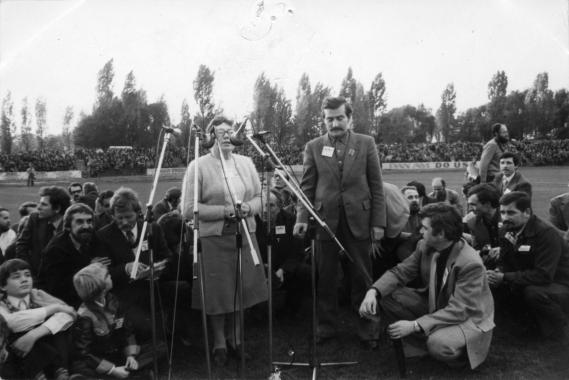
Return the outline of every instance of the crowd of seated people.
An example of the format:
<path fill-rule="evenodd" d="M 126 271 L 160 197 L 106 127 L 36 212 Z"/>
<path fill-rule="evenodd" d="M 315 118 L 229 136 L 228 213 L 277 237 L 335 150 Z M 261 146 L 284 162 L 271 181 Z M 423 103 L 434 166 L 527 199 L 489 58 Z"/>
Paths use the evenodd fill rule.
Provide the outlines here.
<path fill-rule="evenodd" d="M 166 353 L 162 343 L 173 336 L 182 344 L 189 344 L 192 277 L 192 231 L 179 212 L 181 190 L 170 187 L 153 208 L 149 240 L 142 236 L 142 207 L 137 194 L 127 187 L 100 191 L 95 182 L 75 182 L 66 187 L 50 186 L 40 188 L 37 199 L 22 200 L 19 223 L 11 223 L 8 210 L 0 207 L 0 290 L 0 316 L 6 320 L 8 328 L 8 357 L 0 375 L 10 378 L 121 378 L 150 375 L 148 345 L 151 335 L 151 317 L 148 298 L 150 276 L 148 247 L 152 247 L 154 254 L 154 291 L 162 306 L 156 317 L 168 327 L 160 333 L 159 355 Z M 444 178 L 433 178 L 428 192 L 425 185 L 411 178 L 404 187 L 383 183 L 388 206 L 386 235 L 374 253 L 374 284 L 361 305 L 360 314 L 367 318 L 381 308 L 390 314 L 390 335 L 404 337 L 412 334 L 427 336 L 428 354 L 452 366 L 470 364 L 473 368 L 484 361 L 485 355 L 470 355 L 470 349 L 487 352 L 494 323 L 492 319 L 494 304 L 497 313 L 530 325 L 534 324 L 545 338 L 569 342 L 569 192 L 551 199 L 550 221 L 543 220 L 533 213 L 531 179 L 523 176 L 518 155 L 505 153 L 500 160 L 500 173 L 492 183 L 478 184 L 474 181 L 463 188 L 463 194 L 447 187 Z M 303 313 L 302 302 L 309 296 L 311 268 L 308 242 L 297 238 L 292 234 L 298 204 L 295 194 L 278 178 L 274 178 L 262 212 L 255 216 L 257 224 L 256 234 L 262 259 L 268 266 L 267 247 L 271 244 L 273 291 L 283 295 L 276 315 L 297 318 Z M 450 297 L 446 302 L 475 302 L 470 307 L 483 310 L 476 321 L 478 332 L 459 326 L 466 335 L 467 355 L 448 342 L 458 331 L 442 329 L 443 320 L 455 316 L 430 313 L 430 300 L 417 298 L 417 289 L 430 289 L 421 277 L 429 271 L 422 257 L 437 248 L 445 258 L 460 251 L 472 260 L 434 274 L 439 281 L 460 281 L 453 277 L 477 273 L 480 289 L 459 299 Z M 422 307 L 407 316 L 418 323 L 410 325 L 401 323 L 402 298 Z M 136 250 L 142 249 L 137 271 L 133 271 Z M 457 217 L 457 227 L 448 226 Z M 175 312 L 177 322 L 169 325 Z"/>

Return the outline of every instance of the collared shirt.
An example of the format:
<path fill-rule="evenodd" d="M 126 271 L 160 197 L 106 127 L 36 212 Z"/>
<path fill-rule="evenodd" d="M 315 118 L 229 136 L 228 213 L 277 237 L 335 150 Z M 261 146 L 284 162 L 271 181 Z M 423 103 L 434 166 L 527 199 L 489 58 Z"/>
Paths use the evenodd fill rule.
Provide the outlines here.
<path fill-rule="evenodd" d="M 511 176 L 507 177 L 504 175 L 502 179 L 503 185 L 505 187 L 510 183 L 513 178 L 515 174 L 515 171 Z"/>
<path fill-rule="evenodd" d="M 138 232 L 137 224 L 135 224 L 133 228 L 129 231 L 131 231 L 133 235 L 133 241 L 135 241 L 137 240 Z M 129 238 L 128 235 L 126 231 L 121 231 L 127 240 L 128 242 Z"/>
<path fill-rule="evenodd" d="M 20 298 L 8 295 L 7 296 L 7 301 L 15 308 L 21 311 L 23 310 L 27 310 L 29 308 L 30 302 L 30 296 L 29 294 L 22 298 Z"/>
<path fill-rule="evenodd" d="M 341 136 L 333 137 L 329 134 L 328 135 L 330 142 L 334 148 L 334 155 L 339 165 L 340 169 L 342 169 L 344 161 L 347 146 L 349 141 L 350 135 L 350 131 L 348 131 Z"/>
<path fill-rule="evenodd" d="M 451 252 L 455 244 L 456 243 L 452 243 L 448 248 L 438 252 L 440 253 L 436 263 L 436 274 L 437 278 L 436 285 L 436 294 L 438 295 L 443 284 L 444 272 L 446 268 L 446 263 Z"/>

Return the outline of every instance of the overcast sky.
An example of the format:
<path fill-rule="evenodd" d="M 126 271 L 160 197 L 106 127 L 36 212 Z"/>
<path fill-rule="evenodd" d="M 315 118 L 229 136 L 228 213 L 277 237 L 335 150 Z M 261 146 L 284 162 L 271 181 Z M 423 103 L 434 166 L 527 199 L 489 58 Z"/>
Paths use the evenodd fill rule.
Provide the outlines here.
<path fill-rule="evenodd" d="M 232 117 L 240 117 L 252 111 L 253 82 L 263 70 L 270 80 L 284 88 L 288 98 L 294 101 L 301 73 L 308 72 L 312 85 L 320 81 L 337 92 L 349 66 L 367 90 L 376 74 L 382 72 L 387 85 L 388 108 L 423 103 L 434 111 L 438 108 L 442 91 L 448 83 L 454 82 L 459 112 L 487 102 L 487 84 L 496 70 L 505 70 L 509 80 L 508 91 L 530 88 L 538 72 L 549 72 L 549 89 L 569 88 L 569 0 L 359 0 L 350 2 L 331 0 L 201 0 L 131 0 L 0 0 L 0 94 L 3 99 L 9 89 L 18 115 L 23 97 L 27 96 L 32 104 L 41 95 L 47 102 L 49 132 L 60 133 L 65 106 L 74 106 L 75 114 L 92 112 L 97 72 L 113 57 L 115 71 L 114 92 L 120 94 L 127 73 L 133 69 L 139 87 L 146 89 L 150 103 L 164 94 L 173 123 L 178 122 L 183 98 L 189 99 L 191 114 L 195 113 L 192 84 L 201 63 L 215 70 L 214 99 Z"/>

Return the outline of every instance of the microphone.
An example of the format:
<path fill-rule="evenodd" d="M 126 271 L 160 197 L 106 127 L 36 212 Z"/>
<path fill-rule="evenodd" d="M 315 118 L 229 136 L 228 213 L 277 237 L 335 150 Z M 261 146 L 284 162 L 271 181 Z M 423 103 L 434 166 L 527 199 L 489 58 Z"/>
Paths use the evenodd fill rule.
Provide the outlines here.
<path fill-rule="evenodd" d="M 253 134 L 253 138 L 262 140 L 262 138 L 266 135 L 270 134 L 272 132 L 270 131 L 260 131 L 257 133 Z"/>
<path fill-rule="evenodd" d="M 162 126 L 161 128 L 167 133 L 175 134 L 177 135 L 181 135 L 182 131 L 179 129 L 166 126 Z"/>
<path fill-rule="evenodd" d="M 241 146 L 245 143 L 242 140 L 237 137 L 241 131 L 247 124 L 249 122 L 249 118 L 245 117 L 243 121 L 240 123 L 239 127 L 230 138 L 230 141 L 232 145 L 237 146 Z"/>

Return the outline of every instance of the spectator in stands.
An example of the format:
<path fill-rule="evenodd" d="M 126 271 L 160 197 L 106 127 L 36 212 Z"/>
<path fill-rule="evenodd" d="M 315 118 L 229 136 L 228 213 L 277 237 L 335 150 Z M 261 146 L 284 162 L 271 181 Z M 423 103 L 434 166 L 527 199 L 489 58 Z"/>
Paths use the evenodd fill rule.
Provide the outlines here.
<path fill-rule="evenodd" d="M 431 199 L 431 198 L 427 196 L 426 191 L 425 185 L 417 181 L 412 181 L 406 184 L 409 186 L 415 187 L 418 193 L 419 197 L 419 204 L 421 208 L 426 205 L 435 201 Z"/>
<path fill-rule="evenodd" d="M 433 191 L 429 194 L 429 198 L 435 202 L 443 202 L 451 205 L 455 207 L 461 216 L 464 215 L 464 209 L 459 195 L 456 191 L 446 188 L 446 182 L 441 177 L 437 177 L 432 180 L 432 187 Z"/>
<path fill-rule="evenodd" d="M 112 222 L 113 220 L 110 205 L 110 201 L 114 193 L 112 190 L 107 190 L 100 193 L 95 203 L 96 203 L 94 211 L 95 213 L 95 231 L 96 231 Z"/>
<path fill-rule="evenodd" d="M 81 183 L 77 182 L 72 182 L 68 187 L 68 191 L 71 197 L 71 204 L 75 203 L 80 202 L 81 198 L 83 195 L 83 186 Z"/>
<path fill-rule="evenodd" d="M 99 193 L 98 189 L 95 183 L 93 182 L 85 182 L 83 185 L 83 191 L 84 195 L 80 197 L 79 201 L 83 203 L 88 205 L 92 210 L 94 210 L 96 206 L 96 201 L 98 197 Z"/>
<path fill-rule="evenodd" d="M 69 376 L 67 367 L 69 350 L 69 328 L 72 324 L 76 316 L 75 310 L 58 299 L 41 290 L 35 289 L 30 266 L 27 262 L 19 259 L 13 259 L 7 261 L 0 266 L 0 287 L 4 294 L 0 302 L 0 313 L 6 320 L 11 333 L 9 338 L 10 342 L 10 353 L 3 369 L 2 376 L 6 378 L 20 378 L 40 380 L 54 379 L 59 380 L 67 380 Z"/>
<path fill-rule="evenodd" d="M 304 249 L 305 245 L 302 239 L 293 236 L 293 229 L 296 217 L 284 210 L 280 192 L 272 188 L 268 205 L 270 209 L 271 224 L 272 268 L 277 281 L 274 288 L 282 287 L 286 293 L 284 307 L 276 313 L 295 316 L 299 310 L 306 291 L 310 286 L 310 269 Z M 257 224 L 256 235 L 261 255 L 264 261 L 268 263 L 267 248 L 269 242 L 267 234 L 267 223 L 256 214 L 255 219 Z"/>
<path fill-rule="evenodd" d="M 556 229 L 533 214 L 529 194 L 519 191 L 513 191 L 500 198 L 500 211 L 503 223 L 503 229 L 500 241 L 500 253 L 503 270 L 488 270 L 489 283 L 493 287 L 499 287 L 499 304 L 518 306 L 516 315 L 529 309 L 544 336 L 569 343 L 569 319 L 563 310 L 569 310 L 569 247 Z"/>
<path fill-rule="evenodd" d="M 491 183 L 498 174 L 500 170 L 500 158 L 505 151 L 509 140 L 509 136 L 507 127 L 505 124 L 495 123 L 492 127 L 493 138 L 485 144 L 482 153 L 479 166 L 480 182 L 483 183 L 489 182 Z"/>
<path fill-rule="evenodd" d="M 550 200 L 549 221 L 556 227 L 560 230 L 565 232 L 564 236 L 566 240 L 569 240 L 569 192 L 562 194 L 555 197 Z"/>
<path fill-rule="evenodd" d="M 532 192 L 532 187 L 530 183 L 518 170 L 520 164 L 518 155 L 511 152 L 505 152 L 500 158 L 500 173 L 495 178 L 493 182 L 494 186 L 498 189 L 500 195 L 506 194 L 512 191 L 522 191 L 527 193 L 531 198 Z"/>
<path fill-rule="evenodd" d="M 5 208 L 0 207 L 0 263 L 4 261 L 7 250 L 7 248 L 15 242 L 16 238 L 16 234 L 10 227 L 10 215 L 9 211 Z"/>
<path fill-rule="evenodd" d="M 455 207 L 442 203 L 435 203 L 421 209 L 421 218 L 423 237 L 416 250 L 411 256 L 391 270 L 385 273 L 368 291 L 360 307 L 360 314 L 365 317 L 375 316 L 380 311 L 385 323 L 390 323 L 387 329 L 390 339 L 401 339 L 414 334 L 425 336 L 428 350 L 431 356 L 452 366 L 461 366 L 470 362 L 471 368 L 475 368 L 485 360 L 490 346 L 494 324 L 494 302 L 489 288 L 484 266 L 477 252 L 462 239 L 462 225 L 460 216 Z M 409 282 L 420 278 L 421 286 L 418 290 L 406 287 Z"/>
<path fill-rule="evenodd" d="M 153 207 L 153 215 L 155 222 L 163 215 L 177 208 L 180 202 L 181 196 L 181 190 L 176 187 L 172 187 L 167 190 L 164 196 L 164 199 L 158 203 Z"/>
<path fill-rule="evenodd" d="M 30 215 L 16 241 L 16 256 L 30 263 L 33 273 L 39 274 L 41 263 L 41 252 L 47 245 L 53 236 L 57 233 L 63 231 L 63 216 L 70 204 L 70 198 L 68 193 L 63 187 L 57 186 L 51 186 L 49 187 L 42 187 L 39 194 L 41 198 L 39 202 L 38 211 L 31 214 Z"/>
<path fill-rule="evenodd" d="M 466 227 L 472 238 L 472 246 L 479 251 L 487 267 L 494 267 L 495 261 L 499 255 L 499 225 L 500 221 L 499 200 L 499 195 L 494 186 L 485 183 L 474 186 L 469 190 L 468 197 L 468 206 L 471 211 L 466 216 L 464 220 Z"/>
<path fill-rule="evenodd" d="M 129 319 L 125 315 L 120 303 L 110 292 L 113 286 L 107 267 L 99 263 L 94 263 L 81 269 L 73 278 L 74 289 L 83 301 L 78 310 L 79 317 L 73 329 L 74 353 L 72 360 L 72 373 L 81 375 L 85 378 L 102 378 L 106 375 L 112 378 L 147 378 L 154 377 L 144 369 L 152 364 L 152 348 L 151 344 L 139 345 Z M 154 348 L 164 354 L 166 348 L 162 345 Z"/>
<path fill-rule="evenodd" d="M 62 300 L 75 308 L 79 306 L 81 301 L 73 287 L 73 277 L 75 273 L 92 262 L 100 262 L 106 265 L 110 265 L 110 258 L 101 256 L 106 254 L 96 236 L 93 225 L 94 215 L 90 207 L 82 203 L 76 203 L 66 210 L 63 221 L 64 232 L 57 235 L 51 240 L 43 252 L 43 261 L 41 270 L 38 276 L 46 291 Z"/>

